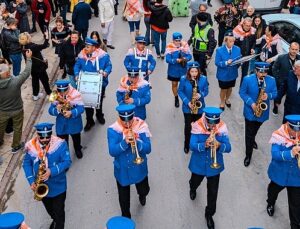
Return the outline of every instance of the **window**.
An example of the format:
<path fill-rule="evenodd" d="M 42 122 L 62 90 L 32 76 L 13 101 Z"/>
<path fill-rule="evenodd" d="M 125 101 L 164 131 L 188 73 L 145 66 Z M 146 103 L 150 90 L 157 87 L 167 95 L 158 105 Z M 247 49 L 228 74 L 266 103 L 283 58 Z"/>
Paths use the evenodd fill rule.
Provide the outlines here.
<path fill-rule="evenodd" d="M 280 22 L 275 22 L 271 24 L 274 24 L 277 29 L 280 36 L 288 43 L 297 42 L 299 43 L 300 41 L 300 29 L 294 25 L 288 22 L 283 22 L 284 21 Z"/>

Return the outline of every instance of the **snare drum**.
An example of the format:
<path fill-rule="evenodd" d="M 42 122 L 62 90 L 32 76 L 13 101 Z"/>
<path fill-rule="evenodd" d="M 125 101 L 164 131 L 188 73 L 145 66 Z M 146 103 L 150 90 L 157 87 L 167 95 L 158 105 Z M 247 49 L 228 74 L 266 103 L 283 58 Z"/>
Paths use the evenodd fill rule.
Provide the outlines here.
<path fill-rule="evenodd" d="M 99 108 L 100 106 L 101 95 L 102 91 L 103 75 L 97 72 L 85 72 L 81 71 L 77 82 L 78 86 L 78 90 L 81 94 L 84 104 L 85 107 L 95 108 Z"/>

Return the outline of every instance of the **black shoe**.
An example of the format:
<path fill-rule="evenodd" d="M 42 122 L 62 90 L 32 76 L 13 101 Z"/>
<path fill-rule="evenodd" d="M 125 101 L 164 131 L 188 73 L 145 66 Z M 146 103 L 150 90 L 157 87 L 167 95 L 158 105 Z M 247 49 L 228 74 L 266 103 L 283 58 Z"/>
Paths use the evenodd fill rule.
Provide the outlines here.
<path fill-rule="evenodd" d="M 56 225 L 56 223 L 57 222 L 53 221 L 52 222 L 49 229 L 55 229 Z"/>
<path fill-rule="evenodd" d="M 111 49 L 115 49 L 115 47 L 111 45 L 107 45 L 107 47 Z"/>
<path fill-rule="evenodd" d="M 139 200 L 141 205 L 144 206 L 146 205 L 146 196 L 139 196 Z"/>
<path fill-rule="evenodd" d="M 256 142 L 254 142 L 253 147 L 253 149 L 258 149 L 258 146 Z"/>
<path fill-rule="evenodd" d="M 178 96 L 175 96 L 175 107 L 178 108 L 179 106 L 179 100 Z"/>
<path fill-rule="evenodd" d="M 274 206 L 275 205 L 268 204 L 267 207 L 267 209 L 266 209 L 269 216 L 272 217 L 273 216 L 275 211 Z"/>
<path fill-rule="evenodd" d="M 206 221 L 207 221 L 207 225 L 208 229 L 214 229 L 215 228 L 214 224 L 214 220 L 213 220 L 212 216 L 208 215 L 205 215 Z"/>
<path fill-rule="evenodd" d="M 225 107 L 220 107 L 222 106 L 218 107 L 223 111 L 225 110 Z"/>
<path fill-rule="evenodd" d="M 83 156 L 83 154 L 81 150 L 75 150 L 76 157 L 79 159 L 81 159 Z"/>
<path fill-rule="evenodd" d="M 226 103 L 226 102 L 225 100 L 225 104 L 230 110 L 231 106 L 231 103 Z"/>
<path fill-rule="evenodd" d="M 30 33 L 34 33 L 37 32 L 36 28 L 35 27 L 31 29 L 30 32 Z"/>
<path fill-rule="evenodd" d="M 246 156 L 244 160 L 244 166 L 247 167 L 250 165 L 251 158 L 248 156 Z"/>
<path fill-rule="evenodd" d="M 187 154 L 189 153 L 189 148 L 188 147 L 184 147 L 184 153 Z"/>
<path fill-rule="evenodd" d="M 105 124 L 105 120 L 104 115 L 98 115 L 100 116 L 96 116 L 98 121 L 101 125 L 104 125 Z"/>
<path fill-rule="evenodd" d="M 20 150 L 24 148 L 25 144 L 23 141 L 21 144 L 20 142 L 20 145 L 16 147 L 12 148 L 12 152 L 13 154 L 18 152 Z"/>
<path fill-rule="evenodd" d="M 89 131 L 95 124 L 95 122 L 87 122 L 84 128 L 84 131 Z"/>
<path fill-rule="evenodd" d="M 191 200 L 195 200 L 197 194 L 195 190 L 190 190 L 190 198 Z"/>
<path fill-rule="evenodd" d="M 210 3 L 206 4 L 210 7 L 212 7 L 212 4 Z"/>
<path fill-rule="evenodd" d="M 272 109 L 272 113 L 274 116 L 278 116 L 278 106 L 274 106 L 273 111 Z"/>

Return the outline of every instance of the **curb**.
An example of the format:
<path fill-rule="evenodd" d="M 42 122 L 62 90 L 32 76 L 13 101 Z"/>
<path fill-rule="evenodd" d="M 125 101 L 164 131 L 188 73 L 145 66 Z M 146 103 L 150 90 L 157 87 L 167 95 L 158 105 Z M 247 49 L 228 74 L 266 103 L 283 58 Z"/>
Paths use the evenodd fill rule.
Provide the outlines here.
<path fill-rule="evenodd" d="M 19 152 L 19 153 L 13 155 L 11 159 L 8 164 L 1 181 L 0 182 L 0 214 L 5 210 L 5 205 L 6 203 L 14 192 L 13 189 L 15 181 L 19 172 L 21 166 L 24 153 Z M 37 101 L 32 112 L 24 130 L 22 136 L 22 140 L 26 142 L 33 136 L 34 132 L 33 127 L 40 114 L 40 112 L 46 101 L 46 96 Z M 54 63 L 51 71 L 49 75 L 50 81 L 51 86 L 58 77 L 57 73 L 59 66 L 59 61 L 57 58 Z"/>

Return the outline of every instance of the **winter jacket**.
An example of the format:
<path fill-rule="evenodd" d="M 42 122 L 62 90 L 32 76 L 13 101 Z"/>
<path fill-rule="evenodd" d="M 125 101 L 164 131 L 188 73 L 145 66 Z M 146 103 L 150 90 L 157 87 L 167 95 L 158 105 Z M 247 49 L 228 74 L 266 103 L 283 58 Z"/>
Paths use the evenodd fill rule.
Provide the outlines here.
<path fill-rule="evenodd" d="M 16 13 L 16 18 L 19 20 L 18 27 L 21 33 L 25 32 L 29 32 L 30 31 L 29 20 L 28 22 L 27 11 L 28 7 L 26 3 L 24 2 L 25 3 L 18 4 L 16 8 L 17 14 Z"/>
<path fill-rule="evenodd" d="M 161 29 L 168 29 L 169 27 L 169 21 L 170 23 L 173 19 L 173 17 L 170 11 L 166 5 L 158 5 L 152 4 L 149 2 L 148 1 L 148 6 L 151 12 L 150 20 L 150 24 L 155 26 Z"/>
<path fill-rule="evenodd" d="M 0 79 L 0 112 L 14 112 L 19 111 L 23 109 L 23 103 L 21 95 L 21 87 L 22 85 L 27 79 L 30 75 L 32 66 L 32 62 L 31 59 L 27 59 L 26 66 L 24 70 L 20 75 L 16 77 L 12 77 L 5 79 Z"/>
<path fill-rule="evenodd" d="M 74 10 L 72 16 L 72 23 L 74 24 L 75 30 L 79 31 L 84 30 L 88 30 L 89 26 L 89 21 L 91 18 L 92 12 L 89 4 L 88 4 L 84 2 L 79 2 L 74 8 Z"/>
<path fill-rule="evenodd" d="M 112 0 L 100 0 L 98 4 L 99 9 L 100 21 L 102 23 L 107 23 L 113 21 L 115 15 L 114 10 L 114 1 Z"/>
<path fill-rule="evenodd" d="M 48 0 L 43 0 L 43 2 L 45 5 L 46 9 L 44 13 L 45 21 L 46 19 L 49 23 L 50 19 L 51 11 L 51 7 Z M 37 6 L 38 3 L 40 3 L 36 0 L 33 0 L 32 5 L 31 7 L 33 12 L 35 13 L 37 19 L 39 16 L 39 10 Z"/>
<path fill-rule="evenodd" d="M 21 53 L 21 47 L 19 43 L 19 37 L 20 31 L 18 30 L 13 30 L 5 28 L 3 28 L 2 33 L 1 31 L 4 44 L 5 47 L 8 52 L 9 55 L 14 54 L 16 54 Z"/>

